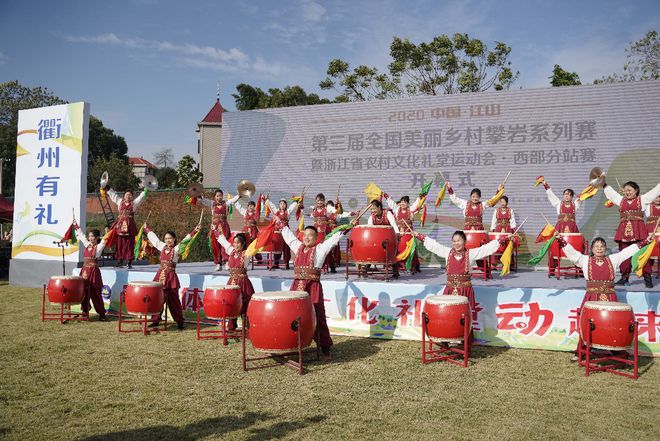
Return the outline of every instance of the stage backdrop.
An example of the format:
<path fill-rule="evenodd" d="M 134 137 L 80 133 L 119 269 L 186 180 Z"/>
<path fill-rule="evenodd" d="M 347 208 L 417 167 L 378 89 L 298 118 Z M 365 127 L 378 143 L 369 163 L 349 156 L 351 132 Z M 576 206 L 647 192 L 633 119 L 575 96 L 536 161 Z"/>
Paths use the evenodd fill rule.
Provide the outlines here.
<path fill-rule="evenodd" d="M 89 109 L 89 103 L 74 103 L 19 111 L 13 229 L 12 260 L 62 260 L 62 249 L 52 242 L 58 242 L 72 222 L 72 208 L 80 225 L 85 225 L 86 214 L 83 196 L 86 192 Z M 82 254 L 76 245 L 65 248 L 65 259 L 69 262 L 80 262 Z"/>
<path fill-rule="evenodd" d="M 304 186 L 311 185 L 306 202 L 310 206 L 316 193 L 321 192 L 333 200 L 341 183 L 341 198 L 345 207 L 354 210 L 366 204 L 365 187 L 371 180 L 394 198 L 409 194 L 413 199 L 425 182 L 433 179 L 426 233 L 449 243 L 451 231 L 463 227 L 460 211 L 446 200 L 438 210 L 432 206 L 442 181 L 439 172 L 451 181 L 457 195 L 466 199 L 474 187 L 480 188 L 485 200 L 492 196 L 507 173 L 512 170 L 505 191 L 519 221 L 530 215 L 522 233 L 535 237 L 544 223 L 541 212 L 554 222 L 556 215 L 542 187 L 533 188 L 536 176 L 543 174 L 559 198 L 564 189 L 570 187 L 578 193 L 586 187 L 590 169 L 598 165 L 608 172 L 608 182 L 616 187 L 616 181 L 636 180 L 644 191 L 650 190 L 660 178 L 660 80 L 608 85 L 566 87 L 421 97 L 393 100 L 323 105 L 225 113 L 223 119 L 220 178 L 223 188 L 233 193 L 240 179 L 253 179 L 259 192 L 269 190 L 272 199 L 299 194 Z M 577 215 L 577 222 L 588 239 L 598 234 L 611 240 L 618 217 L 617 209 L 604 207 L 605 198 L 600 190 Z M 490 224 L 492 210 L 487 210 L 484 217 L 486 225 Z M 530 240 L 529 245 L 534 253 L 539 247 Z M 524 240 L 522 252 L 528 251 Z"/>

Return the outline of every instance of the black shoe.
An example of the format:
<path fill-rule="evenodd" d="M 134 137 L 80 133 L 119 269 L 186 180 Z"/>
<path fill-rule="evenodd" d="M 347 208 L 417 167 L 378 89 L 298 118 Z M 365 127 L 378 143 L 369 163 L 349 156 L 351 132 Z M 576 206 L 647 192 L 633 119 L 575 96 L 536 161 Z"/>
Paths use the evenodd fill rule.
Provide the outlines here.
<path fill-rule="evenodd" d="M 621 277 L 614 285 L 623 286 L 628 284 L 628 277 Z"/>
<path fill-rule="evenodd" d="M 158 327 L 160 323 L 158 322 L 153 322 L 147 326 L 150 328 L 153 328 Z"/>
<path fill-rule="evenodd" d="M 178 325 L 177 326 L 178 330 L 184 330 L 184 322 L 180 322 L 176 324 Z"/>
<path fill-rule="evenodd" d="M 336 268 L 331 268 L 330 271 L 332 273 L 337 273 L 337 272 Z"/>
<path fill-rule="evenodd" d="M 120 268 L 123 266 L 123 260 L 117 260 L 116 265 L 115 263 L 115 267 Z"/>
<path fill-rule="evenodd" d="M 100 315 L 98 320 L 101 322 L 105 322 L 108 321 L 107 317 L 104 315 Z"/>
<path fill-rule="evenodd" d="M 286 263 L 285 268 L 287 270 L 291 269 L 290 268 L 290 267 L 289 263 Z"/>
<path fill-rule="evenodd" d="M 127 267 L 128 269 L 132 269 L 133 268 L 131 263 L 128 263 Z"/>
<path fill-rule="evenodd" d="M 653 288 L 654 284 L 653 286 L 652 278 L 650 274 L 646 274 L 642 277 L 644 277 L 645 287 L 648 288 Z"/>

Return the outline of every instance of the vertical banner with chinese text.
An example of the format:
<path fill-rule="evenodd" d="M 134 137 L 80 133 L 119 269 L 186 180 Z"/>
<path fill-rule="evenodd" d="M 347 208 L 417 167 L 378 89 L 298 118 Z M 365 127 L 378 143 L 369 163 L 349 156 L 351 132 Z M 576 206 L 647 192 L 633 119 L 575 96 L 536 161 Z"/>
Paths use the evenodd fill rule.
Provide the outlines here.
<path fill-rule="evenodd" d="M 71 223 L 73 209 L 80 225 L 85 225 L 86 215 L 84 198 L 86 194 L 89 106 L 87 102 L 74 103 L 19 111 L 17 139 L 17 149 L 12 254 L 12 259 L 57 260 L 62 259 L 62 249 L 57 244 Z M 64 249 L 66 262 L 79 262 L 81 254 L 77 244 Z"/>

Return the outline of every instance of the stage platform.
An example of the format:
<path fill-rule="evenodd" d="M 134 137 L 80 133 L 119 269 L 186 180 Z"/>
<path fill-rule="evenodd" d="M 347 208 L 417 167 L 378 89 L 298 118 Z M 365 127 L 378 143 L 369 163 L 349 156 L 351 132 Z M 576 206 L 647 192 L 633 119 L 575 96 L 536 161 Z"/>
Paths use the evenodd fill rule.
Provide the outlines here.
<path fill-rule="evenodd" d="M 577 312 L 586 289 L 584 278 L 565 277 L 559 280 L 547 277 L 547 271 L 522 269 L 503 277 L 496 272 L 491 280 L 473 279 L 477 306 L 473 318 L 475 334 L 478 343 L 488 345 L 557 350 L 574 350 L 577 344 Z M 412 275 L 402 273 L 400 278 L 388 281 L 363 278 L 352 275 L 346 280 L 344 265 L 334 274 L 329 273 L 322 276 L 326 313 L 332 334 L 394 339 L 421 340 L 421 316 L 425 297 L 443 292 L 446 278 L 441 267 L 423 267 L 420 274 Z M 630 286 L 616 288 L 619 301 L 631 304 L 640 324 L 640 350 L 646 354 L 660 355 L 660 315 L 657 307 L 660 302 L 660 286 L 646 289 L 642 280 L 633 275 Z M 180 296 L 188 318 L 192 320 L 196 315 L 197 297 L 202 299 L 204 287 L 227 283 L 228 270 L 216 271 L 212 263 L 179 263 L 176 268 L 181 284 Z M 104 299 L 111 310 L 117 310 L 122 287 L 132 281 L 154 280 L 158 265 L 135 265 L 132 270 L 107 266 L 101 268 L 104 285 Z M 284 290 L 290 289 L 294 271 L 281 269 L 270 271 L 261 266 L 248 273 L 256 292 Z M 655 285 L 660 285 L 660 280 L 654 279 Z"/>

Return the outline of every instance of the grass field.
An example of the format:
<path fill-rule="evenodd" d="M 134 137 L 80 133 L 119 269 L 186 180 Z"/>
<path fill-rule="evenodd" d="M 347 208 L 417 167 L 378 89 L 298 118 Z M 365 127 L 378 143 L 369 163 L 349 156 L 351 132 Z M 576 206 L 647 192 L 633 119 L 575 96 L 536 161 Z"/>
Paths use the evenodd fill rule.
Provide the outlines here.
<path fill-rule="evenodd" d="M 242 372 L 240 344 L 223 347 L 215 341 L 196 341 L 194 329 L 149 336 L 117 334 L 117 322 L 60 323 L 39 321 L 41 290 L 0 286 L 0 437 L 11 439 L 159 440 L 236 439 L 436 440 L 440 439 L 589 440 L 660 439 L 660 369 L 649 359 L 643 359 L 642 376 L 636 381 L 602 373 L 586 378 L 566 353 L 477 347 L 469 369 L 447 364 L 420 365 L 419 343 L 335 337 L 334 362 L 310 364 L 308 373 L 301 377 L 286 368 Z"/>

